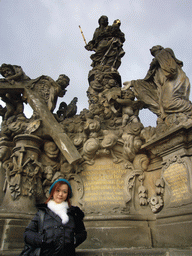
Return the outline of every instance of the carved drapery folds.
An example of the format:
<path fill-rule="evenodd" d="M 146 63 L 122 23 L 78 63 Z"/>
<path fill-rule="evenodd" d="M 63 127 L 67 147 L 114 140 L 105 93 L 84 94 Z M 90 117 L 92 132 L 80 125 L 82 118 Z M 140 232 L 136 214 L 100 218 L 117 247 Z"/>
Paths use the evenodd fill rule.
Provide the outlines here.
<path fill-rule="evenodd" d="M 100 65 L 104 66 L 108 66 L 112 68 L 113 69 L 118 69 L 121 63 L 121 59 L 124 55 L 125 53 L 123 49 L 123 44 L 125 40 L 125 38 L 124 34 L 120 29 L 120 27 L 121 23 L 119 19 L 115 20 L 112 25 L 108 25 L 108 17 L 106 16 L 101 16 L 99 20 L 98 19 L 99 26 L 95 31 L 93 37 L 93 38 L 85 47 L 86 49 L 90 51 L 94 51 L 95 53 L 91 55 L 92 62 L 91 66 L 96 67 Z"/>
<path fill-rule="evenodd" d="M 73 98 L 69 104 L 62 102 L 57 110 L 56 105 L 58 97 L 64 97 L 70 79 L 65 75 L 60 75 L 56 81 L 49 77 L 43 75 L 35 79 L 31 79 L 25 75 L 21 67 L 15 65 L 3 64 L 0 68 L 0 72 L 4 78 L 0 78 L 0 94 L 7 107 L 0 107 L 0 114 L 3 120 L 1 126 L 0 153 L 1 186 L 5 193 L 0 195 L 0 199 L 5 208 L 12 202 L 19 202 L 21 198 L 29 199 L 33 203 L 45 201 L 48 196 L 50 185 L 59 178 L 65 178 L 70 181 L 74 190 L 73 202 L 82 207 L 86 206 L 90 199 L 91 189 L 101 189 L 101 187 L 93 186 L 90 174 L 93 168 L 99 166 L 94 177 L 109 185 L 107 193 L 103 193 L 107 202 L 112 205 L 110 193 L 118 187 L 119 189 L 114 206 L 107 212 L 122 213 L 124 208 L 127 215 L 131 203 L 140 209 L 148 209 L 154 213 L 159 213 L 167 202 L 166 185 L 171 191 L 170 205 L 176 205 L 174 199 L 177 198 L 174 182 L 179 175 L 170 180 L 169 176 L 172 172 L 171 166 L 164 168 L 161 176 L 161 167 L 153 168 L 148 166 L 153 165 L 156 155 L 160 158 L 172 148 L 173 141 L 184 141 L 179 135 L 171 141 L 167 136 L 167 140 L 147 150 L 144 146 L 180 125 L 187 125 L 191 123 L 192 107 L 189 97 L 189 80 L 182 69 L 183 63 L 177 59 L 171 49 L 156 46 L 151 49 L 151 53 L 154 57 L 145 78 L 125 83 L 125 87 L 121 88 L 121 77 L 118 71 L 124 53 L 123 46 L 126 38 L 120 28 L 120 20 L 115 20 L 112 25 L 108 25 L 108 19 L 105 15 L 99 19 L 99 27 L 95 31 L 93 38 L 85 47 L 88 51 L 95 51 L 91 56 L 92 64 L 88 76 L 89 86 L 87 90 L 89 109 L 84 109 L 77 115 L 77 96 Z M 147 108 L 158 116 L 157 127 L 144 127 L 139 118 L 139 110 Z M 189 196 L 191 192 L 187 189 L 189 176 L 184 166 L 177 160 L 173 165 L 182 171 L 184 194 Z M 24 103 L 29 103 L 35 111 L 30 119 L 24 115 L 23 110 Z M 110 171 L 97 163 L 105 159 L 109 160 Z M 153 173 L 157 171 L 158 175 L 149 173 L 148 168 Z M 97 213 L 101 214 L 102 210 L 97 208 Z M 112 178 L 107 181 L 106 174 Z M 91 211 L 85 209 L 86 212 L 94 212 L 90 206 Z M 100 168 L 104 168 L 104 176 Z M 99 194 L 101 200 L 103 195 Z"/>
<path fill-rule="evenodd" d="M 192 120 L 192 105 L 189 99 L 190 83 L 188 78 L 183 70 L 182 71 L 183 62 L 177 59 L 172 49 L 168 48 L 164 48 L 158 45 L 151 48 L 150 51 L 154 57 L 150 65 L 150 67 L 144 79 L 134 80 L 133 81 L 124 83 L 125 87 L 124 89 L 132 87 L 136 97 L 144 104 L 144 106 L 157 115 L 158 119 L 157 118 L 156 136 L 162 135 L 167 131 L 181 124 L 186 124 Z"/>

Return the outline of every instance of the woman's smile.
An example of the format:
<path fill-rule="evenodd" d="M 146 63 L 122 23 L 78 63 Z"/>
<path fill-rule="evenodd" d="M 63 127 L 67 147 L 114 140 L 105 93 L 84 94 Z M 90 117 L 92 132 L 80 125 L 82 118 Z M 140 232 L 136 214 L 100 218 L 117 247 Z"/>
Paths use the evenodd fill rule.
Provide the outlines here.
<path fill-rule="evenodd" d="M 53 200 L 58 204 L 63 202 L 67 200 L 68 194 L 68 185 L 66 184 L 62 184 L 53 194 Z"/>

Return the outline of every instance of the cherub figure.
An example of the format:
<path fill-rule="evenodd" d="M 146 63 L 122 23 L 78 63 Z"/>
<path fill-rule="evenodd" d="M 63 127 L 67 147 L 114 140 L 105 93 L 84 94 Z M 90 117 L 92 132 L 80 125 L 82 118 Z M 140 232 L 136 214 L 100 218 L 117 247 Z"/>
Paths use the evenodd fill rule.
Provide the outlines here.
<path fill-rule="evenodd" d="M 44 169 L 45 179 L 42 184 L 43 186 L 44 193 L 46 197 L 47 199 L 49 195 L 49 190 L 50 186 L 52 183 L 52 179 L 54 174 L 54 170 L 52 169 L 55 169 L 51 166 L 46 166 Z"/>
<path fill-rule="evenodd" d="M 130 89 L 128 89 L 125 91 L 122 90 L 121 94 L 121 98 L 117 98 L 116 100 L 122 107 L 122 127 L 125 127 L 128 123 L 129 122 L 139 122 L 138 115 L 138 109 L 136 109 L 136 105 L 137 101 L 134 101 L 135 97 L 133 91 Z"/>

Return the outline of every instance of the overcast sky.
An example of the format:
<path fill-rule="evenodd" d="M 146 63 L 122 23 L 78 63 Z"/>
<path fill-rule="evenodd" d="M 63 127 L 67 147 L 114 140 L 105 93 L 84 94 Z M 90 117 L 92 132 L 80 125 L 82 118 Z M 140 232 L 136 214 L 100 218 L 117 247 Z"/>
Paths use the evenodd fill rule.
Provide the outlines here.
<path fill-rule="evenodd" d="M 122 82 L 143 78 L 145 76 L 152 58 L 149 49 L 153 46 L 158 44 L 164 47 L 169 47 L 173 49 L 177 58 L 183 61 L 184 65 L 183 69 L 192 82 L 192 0 L 186 0 L 83 0 L 0 0 L 0 64 L 5 63 L 15 65 L 20 65 L 28 76 L 33 79 L 45 74 L 56 80 L 60 74 L 66 74 L 70 79 L 70 84 L 64 97 L 59 101 L 64 101 L 68 104 L 76 95 L 78 98 L 78 113 L 84 108 L 88 108 L 88 102 L 86 94 L 88 87 L 88 82 L 87 78 L 91 62 L 90 56 L 93 52 L 86 51 L 84 47 L 85 44 L 80 33 L 79 26 L 80 25 L 84 33 L 87 42 L 91 40 L 95 29 L 98 27 L 98 20 L 101 15 L 108 16 L 110 26 L 116 18 L 121 19 L 121 29 L 125 34 L 126 40 L 123 47 L 126 53 L 122 59 L 122 63 L 118 71 L 122 78 Z M 149 112 L 149 110 L 141 111 L 140 116 L 142 123 L 146 126 L 156 126 L 156 116 Z M 26 109 L 26 114 L 30 115 L 28 109 Z"/>

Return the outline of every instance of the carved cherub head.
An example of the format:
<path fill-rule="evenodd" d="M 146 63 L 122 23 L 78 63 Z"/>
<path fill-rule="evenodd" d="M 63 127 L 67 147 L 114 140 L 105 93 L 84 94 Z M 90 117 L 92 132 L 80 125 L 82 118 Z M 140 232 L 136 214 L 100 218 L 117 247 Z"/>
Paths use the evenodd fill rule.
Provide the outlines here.
<path fill-rule="evenodd" d="M 129 99 L 133 101 L 134 101 L 135 97 L 134 92 L 130 89 L 125 90 L 127 91 L 123 91 L 122 89 L 121 93 L 121 97 L 124 99 Z"/>
<path fill-rule="evenodd" d="M 53 159 L 57 158 L 59 154 L 59 150 L 56 144 L 52 141 L 46 141 L 44 144 L 44 151 L 47 156 L 51 159 Z"/>
<path fill-rule="evenodd" d="M 45 171 L 44 171 L 46 175 L 46 179 L 50 181 L 51 181 L 51 180 L 53 176 L 53 168 L 50 166 L 46 166 L 45 169 Z"/>
<path fill-rule="evenodd" d="M 108 83 L 109 88 L 115 87 L 116 85 L 116 81 L 114 79 L 110 79 L 109 78 Z"/>

